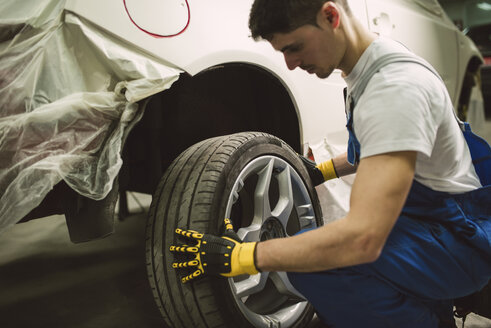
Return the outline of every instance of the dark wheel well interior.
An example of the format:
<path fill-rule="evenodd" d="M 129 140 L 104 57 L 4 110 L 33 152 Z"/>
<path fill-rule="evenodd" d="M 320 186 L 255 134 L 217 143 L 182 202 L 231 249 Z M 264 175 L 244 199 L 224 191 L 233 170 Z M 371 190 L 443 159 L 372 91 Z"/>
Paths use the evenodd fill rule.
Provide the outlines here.
<path fill-rule="evenodd" d="M 253 66 L 244 64 L 230 64 L 209 69 L 193 77 L 184 74 L 167 90 L 152 97 L 141 120 L 129 135 L 123 154 L 123 166 L 120 176 L 120 186 L 122 190 L 129 190 L 147 193 L 152 193 L 166 168 L 181 152 L 198 141 L 211 137 L 246 131 L 258 131 L 270 133 L 284 140 L 298 152 L 300 151 L 300 138 L 299 123 L 294 105 L 288 92 L 280 81 L 268 72 Z"/>
<path fill-rule="evenodd" d="M 479 70 L 482 64 L 482 60 L 476 57 L 472 57 L 467 66 L 459 98 L 457 113 L 460 119 L 465 121 L 467 118 L 467 113 L 471 95 L 472 89 L 476 84 L 476 78 L 479 74 Z"/>

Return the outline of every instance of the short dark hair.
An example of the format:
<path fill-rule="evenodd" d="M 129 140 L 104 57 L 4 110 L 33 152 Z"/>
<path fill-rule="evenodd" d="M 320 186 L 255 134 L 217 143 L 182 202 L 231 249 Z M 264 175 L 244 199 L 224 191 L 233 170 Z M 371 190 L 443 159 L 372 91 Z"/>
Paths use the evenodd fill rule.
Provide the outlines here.
<path fill-rule="evenodd" d="M 329 0 L 255 0 L 252 6 L 249 18 L 249 27 L 253 37 L 256 41 L 261 38 L 270 40 L 275 33 L 288 33 L 306 24 L 317 26 L 317 15 L 323 4 L 329 1 Z M 352 15 L 346 0 L 330 0 L 340 5 L 344 8 L 348 15 Z"/>

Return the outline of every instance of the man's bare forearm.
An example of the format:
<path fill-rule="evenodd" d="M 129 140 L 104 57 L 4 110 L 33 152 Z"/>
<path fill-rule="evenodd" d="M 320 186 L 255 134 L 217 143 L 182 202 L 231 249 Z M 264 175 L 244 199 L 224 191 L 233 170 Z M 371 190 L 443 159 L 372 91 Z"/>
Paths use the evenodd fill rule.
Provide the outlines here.
<path fill-rule="evenodd" d="M 255 261 L 256 267 L 262 271 L 314 272 L 363 263 L 372 260 L 365 252 L 364 241 L 364 233 L 355 226 L 347 223 L 348 218 L 333 222 L 326 226 L 291 237 L 275 239 L 264 241 L 257 244 Z"/>
<path fill-rule="evenodd" d="M 416 152 L 397 152 L 369 157 L 361 160 L 351 195 L 350 210 L 344 219 L 337 220 L 319 228 L 291 237 L 264 241 L 257 244 L 256 251 L 256 267 L 263 271 L 279 271 L 308 272 L 325 270 L 375 261 L 380 254 L 386 240 L 401 211 L 413 180 L 416 157 Z"/>

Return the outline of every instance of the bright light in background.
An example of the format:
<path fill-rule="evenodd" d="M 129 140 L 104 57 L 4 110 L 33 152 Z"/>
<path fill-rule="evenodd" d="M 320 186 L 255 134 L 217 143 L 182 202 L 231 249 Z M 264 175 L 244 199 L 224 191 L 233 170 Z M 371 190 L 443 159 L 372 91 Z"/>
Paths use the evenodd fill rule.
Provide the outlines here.
<path fill-rule="evenodd" d="M 481 2 L 477 4 L 477 7 L 482 10 L 490 11 L 491 9 L 491 4 L 487 2 Z"/>

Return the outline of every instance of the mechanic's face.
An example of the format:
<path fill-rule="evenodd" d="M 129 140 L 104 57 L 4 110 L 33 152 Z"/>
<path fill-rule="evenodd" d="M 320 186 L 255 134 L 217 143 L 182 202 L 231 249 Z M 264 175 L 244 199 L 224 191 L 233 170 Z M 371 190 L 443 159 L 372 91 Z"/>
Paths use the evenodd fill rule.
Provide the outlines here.
<path fill-rule="evenodd" d="M 289 33 L 278 33 L 274 34 L 270 42 L 275 49 L 282 52 L 287 66 L 291 70 L 299 67 L 311 74 L 315 74 L 320 78 L 327 78 L 340 63 L 342 56 L 343 47 L 338 34 L 336 30 L 337 24 L 333 28 L 333 23 L 320 13 L 318 21 L 319 26 L 305 25 Z"/>

